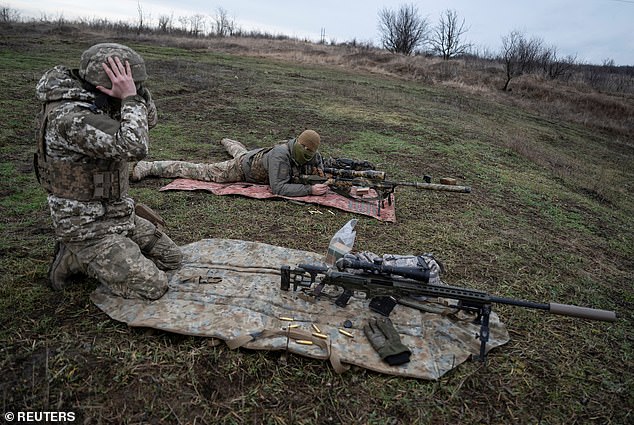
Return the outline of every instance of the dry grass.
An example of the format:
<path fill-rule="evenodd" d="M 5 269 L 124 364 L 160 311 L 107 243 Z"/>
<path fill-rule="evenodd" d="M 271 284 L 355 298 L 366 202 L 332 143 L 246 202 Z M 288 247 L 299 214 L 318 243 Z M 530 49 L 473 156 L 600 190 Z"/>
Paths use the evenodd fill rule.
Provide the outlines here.
<path fill-rule="evenodd" d="M 634 132 L 634 95 L 598 92 L 573 77 L 570 83 L 559 80 L 552 80 L 531 76 L 518 77 L 512 84 L 513 96 L 499 92 L 505 79 L 503 65 L 487 60 L 474 58 L 445 61 L 440 58 L 419 56 L 408 57 L 373 48 L 343 45 L 331 46 L 296 40 L 280 40 L 245 38 L 236 37 L 231 39 L 217 38 L 199 40 L 188 38 L 175 39 L 166 38 L 164 43 L 187 49 L 218 51 L 258 57 L 265 57 L 309 65 L 330 65 L 352 70 L 362 71 L 431 84 L 441 84 L 509 104 L 521 104 L 523 108 L 530 107 L 553 118 L 576 122 L 585 126 L 629 136 Z"/>

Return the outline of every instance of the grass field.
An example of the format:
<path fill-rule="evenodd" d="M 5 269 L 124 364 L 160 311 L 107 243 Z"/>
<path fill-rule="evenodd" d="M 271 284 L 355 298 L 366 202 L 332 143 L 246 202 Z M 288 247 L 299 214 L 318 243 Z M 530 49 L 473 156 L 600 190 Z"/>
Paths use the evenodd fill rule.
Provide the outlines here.
<path fill-rule="evenodd" d="M 0 209 L 2 237 L 0 241 L 0 390 L 3 411 L 75 411 L 78 423 L 129 423 L 404 424 L 417 423 L 624 424 L 634 422 L 633 334 L 634 282 L 634 100 L 626 96 L 573 92 L 571 98 L 614 103 L 621 116 L 610 120 L 588 114 L 593 105 L 567 103 L 562 90 L 555 106 L 528 97 L 530 81 L 514 92 L 502 93 L 493 84 L 475 87 L 461 82 L 425 82 L 367 68 L 361 69 L 303 53 L 301 42 L 292 50 L 267 54 L 228 43 L 205 44 L 153 38 L 116 38 L 88 32 L 52 31 L 33 25 L 0 27 Z M 129 327 L 110 319 L 88 300 L 97 283 L 90 279 L 59 294 L 45 287 L 54 241 L 45 195 L 36 182 L 32 166 L 36 114 L 35 85 L 44 71 L 57 64 L 77 66 L 80 53 L 92 44 L 107 40 L 127 43 L 146 58 L 152 92 L 159 110 L 160 123 L 152 132 L 150 159 L 219 160 L 227 158 L 218 141 L 224 137 L 236 138 L 250 147 L 266 146 L 312 127 L 321 134 L 324 155 L 371 160 L 395 179 L 421 181 L 423 174 L 454 177 L 474 189 L 470 195 L 397 189 L 397 224 L 386 224 L 361 216 L 286 202 L 269 202 L 191 192 L 157 192 L 168 179 L 148 179 L 132 185 L 131 196 L 157 210 L 169 223 L 168 233 L 180 246 L 204 238 L 230 238 L 256 241 L 324 253 L 331 235 L 352 217 L 358 219 L 356 248 L 381 253 L 433 253 L 446 264 L 445 281 L 509 297 L 573 304 L 617 311 L 620 319 L 614 323 L 593 322 L 503 306 L 494 308 L 512 335 L 509 343 L 491 352 L 486 366 L 476 362 L 464 363 L 436 382 L 391 377 L 356 368 L 337 376 L 327 363 L 277 352 L 234 351 L 205 339 Z"/>

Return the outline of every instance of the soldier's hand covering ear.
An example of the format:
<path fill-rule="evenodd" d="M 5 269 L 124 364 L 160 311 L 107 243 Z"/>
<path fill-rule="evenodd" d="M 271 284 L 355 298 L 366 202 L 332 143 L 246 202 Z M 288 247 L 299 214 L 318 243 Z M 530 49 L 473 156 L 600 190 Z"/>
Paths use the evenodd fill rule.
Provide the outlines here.
<path fill-rule="evenodd" d="M 156 107 L 152 99 L 151 93 L 144 84 L 141 84 L 137 91 L 138 95 L 140 95 L 145 100 L 147 109 L 148 127 L 153 128 L 157 124 L 158 120 L 158 116 Z"/>
<path fill-rule="evenodd" d="M 101 85 L 97 85 L 96 88 L 107 95 L 117 99 L 123 99 L 137 94 L 135 83 L 133 79 L 132 71 L 129 63 L 126 59 L 125 64 L 117 57 L 110 56 L 102 66 L 112 84 L 112 88 L 107 88 Z"/>

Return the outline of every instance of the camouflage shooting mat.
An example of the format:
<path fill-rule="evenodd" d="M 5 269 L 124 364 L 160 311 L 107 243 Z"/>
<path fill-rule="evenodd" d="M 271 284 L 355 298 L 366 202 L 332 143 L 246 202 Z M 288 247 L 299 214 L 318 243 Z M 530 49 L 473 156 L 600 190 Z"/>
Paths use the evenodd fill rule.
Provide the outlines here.
<path fill-rule="evenodd" d="M 394 194 L 390 194 L 390 202 L 385 201 L 379 206 L 379 202 L 376 198 L 377 194 L 372 190 L 365 196 L 357 196 L 355 193 L 356 187 L 351 188 L 352 196 L 348 197 L 329 191 L 325 195 L 315 196 L 288 197 L 273 194 L 268 185 L 263 185 L 243 182 L 233 183 L 219 183 L 200 181 L 188 179 L 176 179 L 169 184 L 159 189 L 160 191 L 171 190 L 201 190 L 209 192 L 215 195 L 238 195 L 258 199 L 283 199 L 311 204 L 316 204 L 358 214 L 369 216 L 385 222 L 396 222 Z"/>
<path fill-rule="evenodd" d="M 126 299 L 109 294 L 105 289 L 97 289 L 91 295 L 92 301 L 111 318 L 134 327 L 148 327 L 176 333 L 221 339 L 232 349 L 240 347 L 261 350 L 282 350 L 311 358 L 329 360 L 336 372 L 344 372 L 351 364 L 385 374 L 434 380 L 479 352 L 479 342 L 475 337 L 480 328 L 466 318 L 456 318 L 397 305 L 390 316 L 404 343 L 413 351 L 410 362 L 400 366 L 389 366 L 381 360 L 364 335 L 363 326 L 371 317 L 381 317 L 369 309 L 363 294 L 356 294 L 345 308 L 335 306 L 332 299 L 323 297 L 315 302 L 306 301 L 299 292 L 280 290 L 280 266 L 302 263 L 322 263 L 324 256 L 316 253 L 291 249 L 255 242 L 225 239 L 206 239 L 181 247 L 184 255 L 183 267 L 171 275 L 168 292 L 160 299 L 153 301 Z M 509 340 L 508 332 L 493 312 L 490 318 L 490 334 L 489 349 L 502 345 Z M 347 328 L 342 325 L 347 319 L 353 324 Z M 326 288 L 333 293 L 339 288 Z"/>

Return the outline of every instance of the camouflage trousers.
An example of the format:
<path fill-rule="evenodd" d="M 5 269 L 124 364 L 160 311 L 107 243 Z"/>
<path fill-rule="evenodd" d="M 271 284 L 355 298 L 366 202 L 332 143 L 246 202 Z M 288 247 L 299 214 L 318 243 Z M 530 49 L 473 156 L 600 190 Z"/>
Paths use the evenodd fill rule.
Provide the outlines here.
<path fill-rule="evenodd" d="M 140 162 L 136 165 L 141 169 L 138 171 L 142 177 L 150 176 L 168 178 L 186 178 L 203 181 L 208 181 L 220 183 L 225 183 L 245 181 L 245 177 L 241 165 L 242 158 L 247 152 L 246 147 L 241 143 L 237 141 L 229 139 L 223 139 L 221 142 L 227 151 L 233 158 L 229 160 L 215 163 L 195 163 L 183 161 L 164 161 Z"/>
<path fill-rule="evenodd" d="M 182 256 L 180 249 L 168 236 L 158 230 L 155 225 L 143 218 L 136 216 L 135 221 L 135 228 L 127 234 L 112 234 L 104 237 L 77 242 L 64 242 L 69 251 L 75 256 L 81 270 L 86 274 L 96 279 L 116 295 L 128 298 L 158 299 L 168 290 L 168 279 L 164 270 L 174 270 L 180 267 Z"/>

